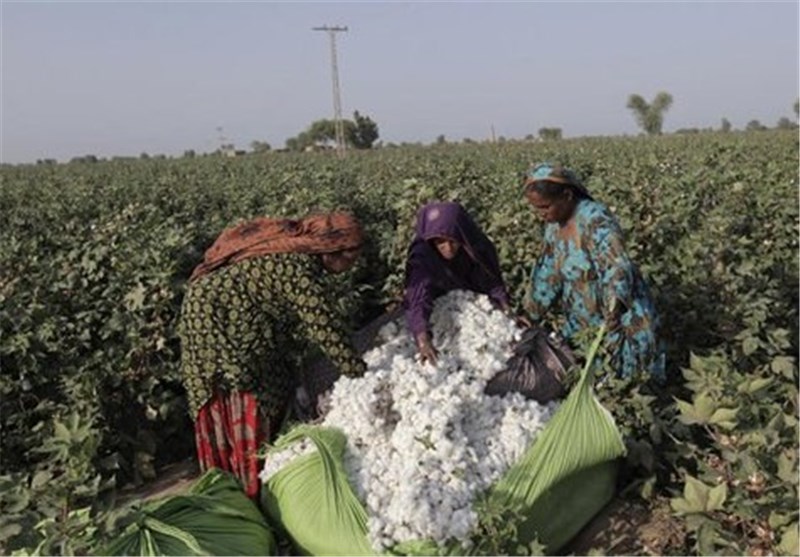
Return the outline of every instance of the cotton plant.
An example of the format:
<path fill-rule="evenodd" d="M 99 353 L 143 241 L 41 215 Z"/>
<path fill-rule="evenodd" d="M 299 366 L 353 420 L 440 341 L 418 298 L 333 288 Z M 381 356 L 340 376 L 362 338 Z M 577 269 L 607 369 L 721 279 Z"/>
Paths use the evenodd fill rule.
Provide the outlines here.
<path fill-rule="evenodd" d="M 479 519 L 472 509 L 475 498 L 493 484 L 521 457 L 556 409 L 556 403 L 540 404 L 517 393 L 495 396 L 483 394 L 487 381 L 504 368 L 522 332 L 511 318 L 493 307 L 487 296 L 456 290 L 436 300 L 431 318 L 433 342 L 439 353 L 438 363 L 420 363 L 412 337 L 400 320 L 386 324 L 377 334 L 377 347 L 363 355 L 369 371 L 361 378 L 340 377 L 332 389 L 328 412 L 320 425 L 341 429 L 347 436 L 344 465 L 350 484 L 367 510 L 369 540 L 377 552 L 405 541 L 431 539 L 442 545 L 456 539 L 466 548 Z M 265 481 L 300 455 L 315 450 L 307 440 L 270 456 L 260 477 Z"/>

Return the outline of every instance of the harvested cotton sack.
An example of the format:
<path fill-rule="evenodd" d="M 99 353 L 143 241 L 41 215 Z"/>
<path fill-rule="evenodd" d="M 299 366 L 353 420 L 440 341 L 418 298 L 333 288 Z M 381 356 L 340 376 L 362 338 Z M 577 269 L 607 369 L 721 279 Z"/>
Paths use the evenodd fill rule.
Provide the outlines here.
<path fill-rule="evenodd" d="M 246 496 L 238 482 L 229 474 L 217 469 L 209 469 L 192 487 L 188 494 L 172 496 L 147 504 L 140 510 L 137 518 L 118 539 L 97 553 L 101 555 L 273 555 L 276 549 L 275 540 L 265 518 L 255 504 Z"/>
<path fill-rule="evenodd" d="M 568 461 L 566 469 L 552 456 L 542 469 L 543 458 L 535 456 L 538 437 L 546 437 L 548 421 L 565 423 L 554 403 L 544 406 L 513 392 L 502 397 L 483 394 L 487 381 L 504 367 L 521 332 L 510 318 L 493 308 L 487 297 L 469 292 L 453 292 L 437 300 L 431 319 L 434 343 L 441 354 L 437 365 L 421 365 L 416 359 L 416 348 L 401 322 L 387 324 L 379 334 L 379 346 L 364 356 L 369 372 L 361 379 L 340 378 L 335 384 L 328 415 L 320 426 L 299 426 L 277 441 L 263 472 L 265 510 L 305 554 L 371 554 L 388 551 L 433 553 L 470 550 L 479 516 L 474 507 L 477 497 L 490 495 L 531 517 L 530 508 L 562 479 L 583 468 L 613 460 L 624 451 L 612 419 L 596 402 L 585 379 L 564 403 L 569 414 L 593 441 L 582 448 L 583 462 Z M 614 484 L 606 469 L 600 476 L 590 477 L 600 485 L 567 522 L 581 522 L 578 528 L 607 501 Z M 561 537 L 575 535 L 574 524 L 560 522 L 548 541 L 541 538 L 542 525 L 535 521 L 532 529 L 522 523 L 520 536 L 556 544 L 564 543 Z M 552 436 L 571 435 L 572 424 L 568 423 Z M 516 470 L 523 461 L 527 469 L 538 472 L 528 477 Z M 583 407 L 573 416 L 576 404 Z"/>

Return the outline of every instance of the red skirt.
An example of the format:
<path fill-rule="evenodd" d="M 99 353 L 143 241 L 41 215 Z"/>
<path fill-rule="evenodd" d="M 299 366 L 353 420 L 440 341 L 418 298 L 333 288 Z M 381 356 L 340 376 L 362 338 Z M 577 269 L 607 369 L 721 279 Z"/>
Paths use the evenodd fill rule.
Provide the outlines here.
<path fill-rule="evenodd" d="M 243 392 L 218 393 L 202 407 L 198 413 L 195 423 L 195 436 L 199 463 L 202 471 L 215 467 L 229 472 L 239 478 L 247 495 L 255 500 L 258 496 L 260 485 L 259 475 L 261 463 L 257 455 L 259 447 L 268 435 L 267 424 L 260 419 L 257 400 L 253 393 Z"/>

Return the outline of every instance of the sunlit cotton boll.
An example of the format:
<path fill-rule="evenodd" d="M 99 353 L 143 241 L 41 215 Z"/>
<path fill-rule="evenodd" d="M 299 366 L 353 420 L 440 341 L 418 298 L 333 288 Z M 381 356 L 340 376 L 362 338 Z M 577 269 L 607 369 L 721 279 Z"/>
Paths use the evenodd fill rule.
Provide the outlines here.
<path fill-rule="evenodd" d="M 386 324 L 376 336 L 380 345 L 363 355 L 369 371 L 362 379 L 340 378 L 333 387 L 330 410 L 321 425 L 342 429 L 349 439 L 343 460 L 348 479 L 368 512 L 368 536 L 375 551 L 382 551 L 406 540 L 430 539 L 442 545 L 453 540 L 468 548 L 478 518 L 472 507 L 475 498 L 499 478 L 522 456 L 558 407 L 554 402 L 544 406 L 513 392 L 502 397 L 484 395 L 486 382 L 504 368 L 522 331 L 504 313 L 493 308 L 488 296 L 456 290 L 436 300 L 431 319 L 433 342 L 440 354 L 437 364 L 419 363 L 415 345 L 402 319 Z M 269 456 L 261 476 L 264 482 L 300 454 L 315 450 L 308 441 Z"/>

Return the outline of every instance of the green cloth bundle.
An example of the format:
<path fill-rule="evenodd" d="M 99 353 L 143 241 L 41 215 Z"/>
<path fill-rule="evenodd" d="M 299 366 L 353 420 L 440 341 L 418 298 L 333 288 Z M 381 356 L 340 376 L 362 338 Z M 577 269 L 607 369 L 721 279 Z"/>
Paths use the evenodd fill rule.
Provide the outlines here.
<path fill-rule="evenodd" d="M 591 364 L 605 332 L 601 329 L 590 351 L 588 360 L 576 385 L 526 453 L 486 494 L 491 500 L 519 511 L 524 519 L 517 527 L 518 543 L 526 545 L 535 540 L 544 545 L 548 553 L 556 553 L 613 497 L 618 460 L 625 452 L 624 443 L 611 415 L 597 400 L 592 389 Z M 301 425 L 279 438 L 275 448 L 280 449 L 307 437 L 313 442 L 318 450 L 297 458 L 270 478 L 262 491 L 262 502 L 267 515 L 294 543 L 299 552 L 309 555 L 367 555 L 375 553 L 367 538 L 367 513 L 349 483 L 342 464 L 346 441 L 345 433 L 334 429 Z M 458 554 L 464 552 L 458 544 L 441 548 L 428 539 L 393 547 L 392 553 L 421 554 Z"/>
<path fill-rule="evenodd" d="M 188 494 L 172 496 L 145 505 L 135 523 L 130 525 L 120 538 L 97 553 L 103 555 L 138 555 L 145 556 L 168 555 L 274 555 L 276 547 L 274 537 L 264 517 L 256 505 L 247 497 L 236 479 L 226 472 L 216 469 L 210 469 L 194 484 Z"/>

